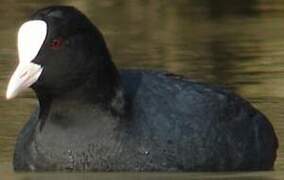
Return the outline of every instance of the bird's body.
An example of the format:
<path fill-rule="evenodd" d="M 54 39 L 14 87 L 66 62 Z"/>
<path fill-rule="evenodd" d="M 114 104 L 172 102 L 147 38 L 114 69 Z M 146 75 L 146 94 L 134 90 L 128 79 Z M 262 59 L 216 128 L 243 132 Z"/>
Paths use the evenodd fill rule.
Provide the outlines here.
<path fill-rule="evenodd" d="M 123 71 L 121 74 L 126 103 L 125 110 L 128 114 L 121 116 L 113 113 L 111 109 L 103 109 L 96 105 L 77 102 L 76 99 L 54 102 L 42 129 L 38 109 L 33 115 L 19 137 L 15 155 L 15 168 L 21 170 L 82 170 L 115 171 L 135 170 L 140 171 L 175 170 L 199 171 L 220 170 L 244 170 L 271 169 L 276 155 L 271 153 L 276 146 L 276 142 L 269 142 L 271 139 L 275 140 L 271 125 L 262 114 L 258 112 L 246 102 L 229 91 L 222 88 L 212 87 L 167 74 L 141 71 Z M 272 146 L 266 146 L 271 143 Z"/>
<path fill-rule="evenodd" d="M 9 84 L 7 92 L 7 98 L 13 97 L 22 89 L 30 85 L 35 92 L 39 100 L 39 104 L 32 116 L 19 135 L 15 148 L 14 165 L 15 170 L 37 171 L 62 170 L 123 171 L 198 171 L 265 170 L 272 169 L 276 157 L 277 143 L 277 138 L 271 125 L 264 115 L 254 108 L 246 101 L 228 90 L 191 81 L 185 78 L 167 73 L 137 70 L 117 70 L 112 61 L 102 36 L 95 26 L 82 14 L 72 7 L 56 6 L 43 9 L 35 13 L 27 23 L 22 26 L 19 37 L 24 35 L 30 27 L 34 27 L 41 41 L 34 46 L 42 45 L 38 51 L 34 50 L 29 54 L 20 56 L 20 63 Z M 22 73 L 26 67 L 29 73 Z M 20 39 L 22 44 L 29 43 L 24 41 Z"/>

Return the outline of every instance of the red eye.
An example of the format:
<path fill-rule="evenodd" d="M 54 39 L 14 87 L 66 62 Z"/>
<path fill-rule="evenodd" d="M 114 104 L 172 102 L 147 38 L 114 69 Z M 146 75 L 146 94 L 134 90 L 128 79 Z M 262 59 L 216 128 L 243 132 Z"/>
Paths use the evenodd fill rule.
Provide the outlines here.
<path fill-rule="evenodd" d="M 64 38 L 61 37 L 57 38 L 51 41 L 53 42 L 50 43 L 50 47 L 53 49 L 57 49 L 61 47 L 63 43 L 63 39 Z"/>

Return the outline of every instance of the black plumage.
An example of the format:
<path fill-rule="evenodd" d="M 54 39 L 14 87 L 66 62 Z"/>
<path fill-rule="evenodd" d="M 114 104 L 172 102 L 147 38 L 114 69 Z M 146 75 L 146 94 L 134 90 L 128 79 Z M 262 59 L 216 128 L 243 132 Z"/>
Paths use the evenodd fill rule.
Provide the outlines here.
<path fill-rule="evenodd" d="M 34 20 L 44 20 L 48 25 L 47 37 L 39 53 L 33 62 L 40 65 L 44 68 L 40 77 L 32 86 L 39 100 L 39 105 L 19 135 L 16 146 L 14 160 L 14 169 L 19 170 L 34 170 L 38 171 L 53 170 L 140 171 L 220 171 L 243 170 L 271 170 L 276 157 L 277 139 L 272 126 L 265 116 L 240 97 L 225 89 L 191 81 L 185 78 L 162 72 L 135 70 L 124 70 L 118 71 L 112 61 L 102 35 L 96 27 L 81 13 L 73 7 L 63 6 L 52 6 L 38 11 L 29 19 Z M 59 38 L 63 40 L 61 48 L 56 49 L 50 47 L 50 43 Z"/>

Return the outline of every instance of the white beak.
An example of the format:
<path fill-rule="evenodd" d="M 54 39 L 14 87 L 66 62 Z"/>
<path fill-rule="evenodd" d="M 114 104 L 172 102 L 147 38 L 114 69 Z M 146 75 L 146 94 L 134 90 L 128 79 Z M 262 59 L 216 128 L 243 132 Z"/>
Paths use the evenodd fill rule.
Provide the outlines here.
<path fill-rule="evenodd" d="M 29 87 L 38 80 L 43 70 L 43 68 L 39 65 L 31 62 L 38 54 L 45 39 L 47 34 L 47 25 L 44 21 L 38 20 L 33 20 L 25 23 L 20 27 L 18 34 L 18 44 L 19 64 L 12 76 L 9 82 L 8 87 L 6 93 L 6 99 L 10 99 L 16 96 L 20 92 Z"/>
<path fill-rule="evenodd" d="M 11 99 L 18 95 L 18 93 L 29 87 L 34 83 L 36 82 L 42 72 L 43 68 L 40 66 L 36 64 L 32 63 L 27 63 L 29 64 L 19 64 L 12 76 L 9 82 L 8 87 L 6 93 L 6 97 L 7 99 Z"/>

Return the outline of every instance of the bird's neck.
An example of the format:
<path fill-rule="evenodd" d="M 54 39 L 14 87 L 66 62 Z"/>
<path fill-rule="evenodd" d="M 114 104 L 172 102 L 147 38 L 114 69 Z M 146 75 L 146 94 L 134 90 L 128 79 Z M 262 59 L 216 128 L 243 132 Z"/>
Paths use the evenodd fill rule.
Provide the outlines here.
<path fill-rule="evenodd" d="M 119 74 L 115 67 L 113 65 L 109 68 L 104 68 L 100 70 L 95 70 L 96 74 L 92 74 L 79 86 L 71 90 L 67 91 L 57 94 L 51 94 L 43 89 L 35 89 L 35 91 L 39 100 L 40 108 L 40 120 L 45 121 L 53 113 L 55 112 L 63 114 L 72 111 L 76 114 L 76 111 L 82 113 L 82 111 L 86 113 L 87 109 L 96 109 L 96 111 L 104 112 L 108 112 L 115 116 L 124 116 L 125 112 L 125 101 L 123 89 L 120 83 L 120 79 Z"/>

